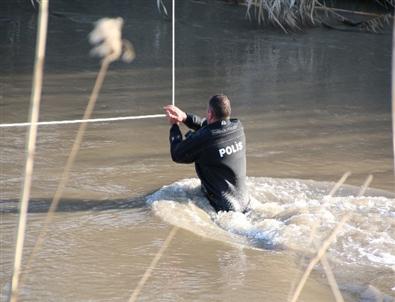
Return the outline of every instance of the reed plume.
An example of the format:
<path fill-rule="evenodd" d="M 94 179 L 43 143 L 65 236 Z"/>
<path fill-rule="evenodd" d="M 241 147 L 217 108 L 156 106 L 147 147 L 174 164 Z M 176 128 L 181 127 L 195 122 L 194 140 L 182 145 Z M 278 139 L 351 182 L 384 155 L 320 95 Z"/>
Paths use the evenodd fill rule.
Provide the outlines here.
<path fill-rule="evenodd" d="M 123 18 L 119 17 L 117 18 L 104 18 L 97 21 L 94 29 L 89 35 L 89 41 L 94 47 L 91 51 L 91 55 L 100 57 L 109 62 L 117 60 L 121 58 L 124 62 L 131 62 L 135 58 L 135 54 L 133 46 L 129 41 L 121 39 L 121 31 L 124 23 Z"/>

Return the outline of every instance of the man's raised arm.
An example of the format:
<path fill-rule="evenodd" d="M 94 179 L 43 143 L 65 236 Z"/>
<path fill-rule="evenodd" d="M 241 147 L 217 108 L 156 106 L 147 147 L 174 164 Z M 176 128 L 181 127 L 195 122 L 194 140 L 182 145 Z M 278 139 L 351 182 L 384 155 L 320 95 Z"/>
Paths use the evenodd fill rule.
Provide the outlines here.
<path fill-rule="evenodd" d="M 196 115 L 192 114 L 188 114 L 183 111 L 177 107 L 173 105 L 169 105 L 165 107 L 164 108 L 164 109 L 168 118 L 170 122 L 177 123 L 183 122 L 187 127 L 196 131 L 207 124 L 206 119 L 203 119 Z"/>
<path fill-rule="evenodd" d="M 205 118 L 200 118 L 199 116 L 192 114 L 187 114 L 187 116 L 184 122 L 184 123 L 187 127 L 196 131 L 200 129 L 202 127 L 207 125 L 207 122 Z"/>
<path fill-rule="evenodd" d="M 170 129 L 170 138 L 169 136 L 170 144 L 170 150 L 171 156 L 173 161 L 179 163 L 193 163 L 198 157 L 202 150 L 205 146 L 205 142 L 206 138 L 198 134 L 192 135 L 183 140 L 181 132 L 178 125 L 175 122 Z"/>

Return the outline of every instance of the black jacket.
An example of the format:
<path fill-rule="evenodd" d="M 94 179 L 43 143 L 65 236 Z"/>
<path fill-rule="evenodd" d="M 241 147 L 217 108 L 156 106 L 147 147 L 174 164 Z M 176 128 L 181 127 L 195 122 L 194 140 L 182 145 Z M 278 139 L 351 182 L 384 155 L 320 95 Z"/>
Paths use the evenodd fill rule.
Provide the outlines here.
<path fill-rule="evenodd" d="M 245 181 L 246 179 L 246 144 L 244 131 L 241 123 L 238 119 L 221 120 L 208 125 L 206 120 L 202 119 L 195 115 L 188 114 L 185 123 L 188 127 L 197 131 L 187 136 L 183 141 L 181 132 L 178 125 L 174 124 L 170 130 L 171 158 L 178 163 L 190 163 L 194 162 L 197 174 L 201 181 L 202 189 L 205 193 L 213 207 L 218 211 L 222 210 L 227 211 L 231 210 L 240 211 L 246 210 L 248 204 L 248 200 Z"/>

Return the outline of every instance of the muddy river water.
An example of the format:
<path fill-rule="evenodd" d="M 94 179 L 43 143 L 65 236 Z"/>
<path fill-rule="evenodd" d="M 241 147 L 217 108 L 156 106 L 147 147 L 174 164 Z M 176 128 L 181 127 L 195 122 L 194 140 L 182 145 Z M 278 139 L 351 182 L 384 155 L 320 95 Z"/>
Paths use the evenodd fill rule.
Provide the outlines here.
<path fill-rule="evenodd" d="M 353 216 L 329 250 L 328 258 L 346 301 L 395 301 L 395 196 L 391 138 L 390 87 L 391 35 L 333 31 L 318 28 L 287 34 L 271 29 L 262 29 L 244 19 L 244 8 L 213 1 L 176 1 L 176 104 L 186 111 L 204 115 L 208 98 L 215 93 L 225 93 L 231 98 L 233 115 L 241 119 L 247 136 L 247 168 L 249 193 L 255 203 L 251 214 L 213 213 L 201 195 L 193 166 L 172 164 L 169 154 L 167 120 L 159 119 L 90 124 L 71 174 L 71 178 L 42 247 L 25 273 L 20 296 L 22 301 L 127 301 L 148 266 L 174 225 L 180 228 L 141 292 L 138 301 L 286 301 L 290 290 L 304 268 L 311 226 L 320 220 L 317 240 L 324 239 L 344 214 L 351 211 Z M 120 1 L 115 6 L 108 1 L 51 1 L 46 65 L 40 121 L 81 118 L 99 66 L 98 60 L 90 57 L 87 37 L 94 21 L 105 16 L 121 16 L 125 19 L 124 36 L 134 43 L 137 56 L 132 64 L 113 63 L 107 76 L 94 113 L 95 118 L 162 113 L 162 107 L 171 102 L 171 21 L 158 15 L 155 1 L 138 0 Z M 0 124 L 27 121 L 34 55 L 36 14 L 30 10 L 28 1 L 17 6 L 7 2 L 0 6 Z M 0 301 L 6 301 L 9 290 L 16 233 L 18 200 L 23 177 L 26 128 L 8 128 L 0 130 Z M 39 126 L 33 186 L 27 226 L 25 257 L 29 255 L 42 225 L 77 130 L 77 125 Z M 334 301 L 322 267 L 316 267 L 301 296 L 301 301 Z M 332 199 L 325 196 L 345 171 L 353 172 L 346 185 Z M 374 178 L 366 198 L 356 197 L 359 187 L 370 173 Z M 374 300 L 372 291 L 386 300 Z"/>

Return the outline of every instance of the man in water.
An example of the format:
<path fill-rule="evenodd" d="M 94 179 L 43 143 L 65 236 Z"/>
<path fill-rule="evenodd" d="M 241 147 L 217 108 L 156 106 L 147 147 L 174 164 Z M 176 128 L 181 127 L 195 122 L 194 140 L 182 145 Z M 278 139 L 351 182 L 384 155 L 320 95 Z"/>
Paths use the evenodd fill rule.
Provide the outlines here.
<path fill-rule="evenodd" d="M 169 121 L 172 125 L 170 129 L 170 147 L 172 160 L 178 163 L 194 163 L 197 174 L 201 181 L 202 190 L 216 211 L 247 211 L 248 201 L 246 183 L 246 144 L 244 131 L 240 120 L 230 118 L 231 112 L 230 100 L 224 95 L 214 95 L 209 102 L 206 119 L 184 112 L 177 107 L 169 104 L 164 109 Z M 196 132 L 189 131 L 184 140 L 179 127 L 180 122 Z"/>

